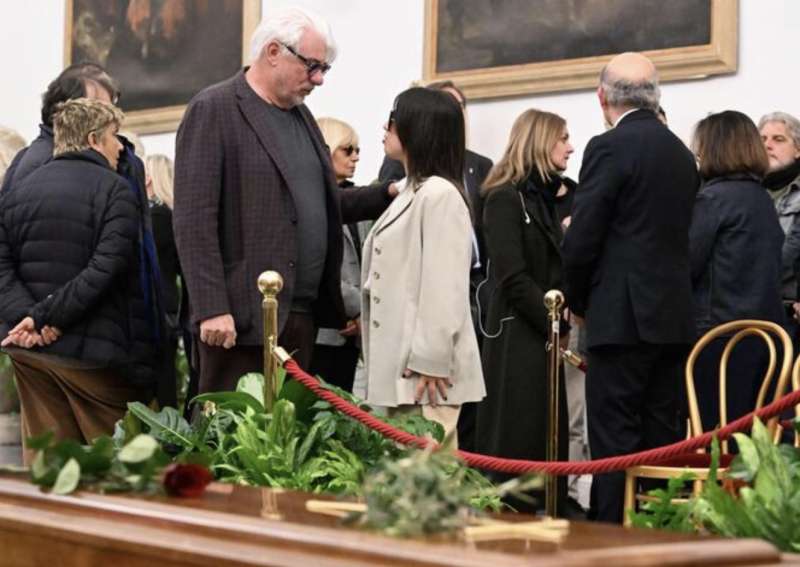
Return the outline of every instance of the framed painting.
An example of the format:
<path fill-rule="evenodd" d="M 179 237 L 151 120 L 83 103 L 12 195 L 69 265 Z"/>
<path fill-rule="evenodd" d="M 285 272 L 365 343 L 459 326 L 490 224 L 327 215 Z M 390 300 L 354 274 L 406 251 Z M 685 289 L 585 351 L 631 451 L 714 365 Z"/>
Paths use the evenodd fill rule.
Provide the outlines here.
<path fill-rule="evenodd" d="M 450 79 L 463 89 L 468 97 L 477 99 L 580 89 L 596 86 L 601 69 L 613 55 L 627 51 L 643 51 L 655 62 L 662 80 L 688 79 L 735 72 L 737 68 L 738 0 L 552 0 L 426 0 L 423 83 Z"/>
<path fill-rule="evenodd" d="M 99 63 L 119 82 L 121 91 L 120 106 L 126 114 L 125 127 L 138 133 L 169 132 L 177 128 L 187 103 L 200 90 L 233 75 L 247 60 L 249 39 L 260 19 L 261 0 L 66 0 L 64 65 L 86 61 Z"/>

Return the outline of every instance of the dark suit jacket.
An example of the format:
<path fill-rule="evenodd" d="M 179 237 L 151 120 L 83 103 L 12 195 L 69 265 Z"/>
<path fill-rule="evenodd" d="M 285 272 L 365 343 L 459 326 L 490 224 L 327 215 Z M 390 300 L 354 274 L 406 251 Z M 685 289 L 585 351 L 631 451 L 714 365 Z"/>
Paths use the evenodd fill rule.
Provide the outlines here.
<path fill-rule="evenodd" d="M 256 285 L 259 274 L 266 270 L 276 270 L 284 277 L 284 287 L 279 296 L 279 329 L 285 325 L 294 288 L 297 253 L 297 216 L 292 192 L 303 189 L 289 187 L 287 166 L 280 143 L 280 132 L 275 131 L 263 106 L 265 102 L 251 89 L 242 71 L 230 79 L 206 89 L 194 97 L 188 106 L 176 138 L 175 194 L 174 223 L 176 242 L 190 297 L 190 318 L 194 329 L 203 320 L 226 313 L 232 313 L 236 324 L 239 344 L 253 345 L 262 343 L 261 295 Z M 313 308 L 316 325 L 342 329 L 345 319 L 340 287 L 342 253 L 342 224 L 378 217 L 391 201 L 385 186 L 342 190 L 337 187 L 329 154 L 311 112 L 303 104 L 300 108 L 325 174 L 328 221 L 328 251 L 318 296 Z"/>
<path fill-rule="evenodd" d="M 695 338 L 693 318 L 688 235 L 695 195 L 700 184 L 693 155 L 679 139 L 660 123 L 652 111 L 638 110 L 623 118 L 615 128 L 592 139 L 586 148 L 573 207 L 572 223 L 566 233 L 563 246 L 566 302 L 575 314 L 586 317 L 588 346 L 647 342 L 655 344 L 691 344 Z"/>
<path fill-rule="evenodd" d="M 493 164 L 490 159 L 467 149 L 465 153 L 465 163 L 464 180 L 466 184 L 465 190 L 469 197 L 472 210 L 473 220 L 482 264 L 485 269 L 487 254 L 484 235 L 482 230 L 483 200 L 480 194 L 481 187 Z M 403 164 L 399 161 L 385 157 L 380 169 L 379 176 L 379 181 L 396 181 L 406 176 Z"/>

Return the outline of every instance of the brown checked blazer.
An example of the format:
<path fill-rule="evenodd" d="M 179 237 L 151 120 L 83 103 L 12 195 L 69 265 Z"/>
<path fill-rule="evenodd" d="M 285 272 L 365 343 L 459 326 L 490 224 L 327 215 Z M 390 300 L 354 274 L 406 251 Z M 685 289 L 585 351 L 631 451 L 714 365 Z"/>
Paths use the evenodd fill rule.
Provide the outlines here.
<path fill-rule="evenodd" d="M 266 270 L 276 270 L 284 277 L 284 287 L 279 296 L 279 329 L 283 329 L 294 289 L 297 254 L 297 216 L 292 192 L 300 189 L 288 186 L 288 166 L 281 149 L 280 134 L 272 125 L 264 102 L 245 81 L 244 69 L 228 80 L 203 90 L 190 101 L 178 131 L 176 143 L 174 228 L 180 260 L 188 287 L 191 321 L 195 331 L 202 320 L 230 312 L 235 320 L 238 344 L 255 345 L 262 343 L 261 296 L 256 283 L 259 274 Z M 343 240 L 341 224 L 377 218 L 390 203 L 386 185 L 342 190 L 337 187 L 328 150 L 309 110 L 303 104 L 300 108 L 326 176 L 328 224 L 328 251 L 318 296 L 313 308 L 316 325 L 340 328 L 346 324 L 340 286 Z"/>

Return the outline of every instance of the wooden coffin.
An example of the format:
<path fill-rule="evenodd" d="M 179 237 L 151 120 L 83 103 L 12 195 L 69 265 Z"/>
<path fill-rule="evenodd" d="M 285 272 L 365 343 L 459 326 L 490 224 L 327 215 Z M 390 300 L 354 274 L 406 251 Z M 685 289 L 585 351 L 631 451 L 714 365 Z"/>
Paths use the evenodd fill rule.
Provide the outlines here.
<path fill-rule="evenodd" d="M 192 565 L 302 567 L 429 566 L 503 567 L 578 566 L 605 567 L 627 566 L 740 565 L 744 566 L 792 564 L 768 543 L 752 540 L 729 540 L 573 522 L 565 540 L 561 545 L 512 540 L 472 543 L 445 539 L 405 540 L 386 537 L 343 526 L 338 519 L 306 511 L 305 503 L 312 495 L 212 484 L 201 499 L 102 495 L 86 492 L 65 496 L 48 495 L 22 477 L 0 476 L 0 566 L 29 567 L 37 566 L 62 567 L 111 566 L 116 567 L 187 566 Z"/>

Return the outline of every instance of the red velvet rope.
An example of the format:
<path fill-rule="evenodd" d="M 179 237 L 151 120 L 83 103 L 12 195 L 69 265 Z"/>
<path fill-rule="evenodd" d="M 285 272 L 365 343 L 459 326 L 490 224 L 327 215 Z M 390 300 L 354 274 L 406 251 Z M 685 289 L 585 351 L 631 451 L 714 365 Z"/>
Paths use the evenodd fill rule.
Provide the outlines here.
<path fill-rule="evenodd" d="M 746 415 L 715 431 L 708 432 L 681 442 L 636 453 L 582 462 L 558 461 L 535 461 L 500 458 L 458 450 L 458 455 L 471 467 L 519 475 L 536 472 L 557 475 L 573 475 L 598 474 L 624 470 L 631 467 L 643 465 L 656 465 L 677 456 L 692 453 L 699 449 L 709 446 L 714 436 L 721 440 L 731 437 L 733 433 L 749 430 L 755 415 L 765 421 L 800 403 L 800 391 L 795 391 L 757 411 Z M 291 359 L 283 365 L 290 375 L 336 409 L 392 440 L 407 446 L 425 447 L 433 441 L 412 435 L 396 428 L 354 405 L 321 386 L 318 380 L 303 371 L 295 361 Z"/>

